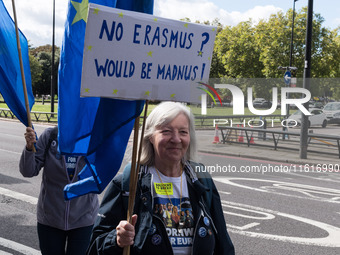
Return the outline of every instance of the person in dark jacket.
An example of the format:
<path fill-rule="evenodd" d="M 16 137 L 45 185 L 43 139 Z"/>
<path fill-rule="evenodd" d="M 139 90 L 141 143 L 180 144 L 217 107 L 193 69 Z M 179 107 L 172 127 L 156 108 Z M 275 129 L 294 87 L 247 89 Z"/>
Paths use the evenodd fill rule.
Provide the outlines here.
<path fill-rule="evenodd" d="M 78 180 L 77 175 L 85 165 L 84 157 L 62 156 L 58 152 L 57 127 L 51 128 L 47 128 L 36 142 L 36 134 L 32 128 L 27 127 L 25 135 L 26 145 L 22 153 L 19 165 L 20 172 L 25 177 L 32 177 L 37 176 L 43 167 L 41 187 L 37 208 L 37 228 L 41 253 L 51 255 L 84 255 L 89 244 L 93 224 L 99 208 L 98 196 L 95 194 L 90 194 L 79 197 L 69 201 L 65 201 L 63 193 L 64 186 Z M 36 152 L 33 152 L 34 143 L 36 143 Z"/>
<path fill-rule="evenodd" d="M 223 255 L 235 255 L 234 247 L 227 231 L 219 195 L 210 175 L 203 181 L 197 177 L 200 164 L 193 162 L 196 151 L 196 141 L 193 116 L 183 104 L 171 102 L 164 102 L 157 106 L 147 118 L 145 132 L 143 139 L 141 163 L 133 215 L 130 223 L 125 220 L 127 213 L 128 190 L 124 188 L 130 172 L 130 165 L 126 166 L 122 175 L 118 175 L 114 178 L 104 196 L 92 233 L 90 245 L 87 254 L 122 254 L 124 247 L 131 246 L 131 254 L 165 255 L 169 254 L 185 254 L 206 255 L 210 254 Z M 182 218 L 183 223 L 172 224 L 172 219 L 178 219 Z M 162 205 L 163 207 L 163 215 L 158 214 Z M 157 204 L 158 213 L 154 213 Z M 165 219 L 169 219 L 169 225 Z"/>

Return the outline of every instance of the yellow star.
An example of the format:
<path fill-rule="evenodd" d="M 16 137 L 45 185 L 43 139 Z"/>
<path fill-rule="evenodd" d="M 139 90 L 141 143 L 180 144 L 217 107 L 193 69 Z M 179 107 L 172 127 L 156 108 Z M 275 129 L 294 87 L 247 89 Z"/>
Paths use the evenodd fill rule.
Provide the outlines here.
<path fill-rule="evenodd" d="M 95 8 L 93 12 L 94 14 L 98 14 L 99 12 L 99 8 Z"/>
<path fill-rule="evenodd" d="M 114 89 L 113 92 L 113 94 L 117 94 L 118 90 L 116 89 Z"/>
<path fill-rule="evenodd" d="M 154 21 L 157 22 L 158 20 L 158 18 L 154 18 Z"/>
<path fill-rule="evenodd" d="M 184 27 L 188 28 L 188 23 L 186 23 L 185 22 Z"/>
<path fill-rule="evenodd" d="M 209 62 L 211 59 L 211 57 L 208 57 Z"/>
<path fill-rule="evenodd" d="M 118 14 L 120 18 L 123 18 L 123 13 L 121 12 Z"/>
<path fill-rule="evenodd" d="M 150 51 L 146 54 L 151 57 L 152 57 L 153 52 L 151 51 Z"/>
<path fill-rule="evenodd" d="M 212 31 L 215 31 L 215 28 L 212 28 Z"/>
<path fill-rule="evenodd" d="M 175 96 L 175 94 L 171 94 L 170 97 L 170 98 L 174 98 Z"/>
<path fill-rule="evenodd" d="M 84 89 L 86 93 L 89 93 L 89 88 L 86 88 Z"/>
<path fill-rule="evenodd" d="M 203 52 L 202 51 L 198 51 L 198 56 L 201 56 L 202 57 Z"/>
<path fill-rule="evenodd" d="M 87 50 L 90 51 L 92 51 L 93 46 L 87 46 Z"/>
<path fill-rule="evenodd" d="M 150 96 L 150 91 L 146 91 L 145 94 L 146 96 Z"/>
<path fill-rule="evenodd" d="M 87 0 L 82 0 L 82 2 L 80 3 L 75 1 L 71 1 L 71 2 L 73 6 L 76 10 L 77 13 L 76 14 L 73 20 L 72 25 L 77 22 L 83 20 L 84 20 L 85 23 L 87 23 L 88 11 L 88 7 L 89 1 Z"/>

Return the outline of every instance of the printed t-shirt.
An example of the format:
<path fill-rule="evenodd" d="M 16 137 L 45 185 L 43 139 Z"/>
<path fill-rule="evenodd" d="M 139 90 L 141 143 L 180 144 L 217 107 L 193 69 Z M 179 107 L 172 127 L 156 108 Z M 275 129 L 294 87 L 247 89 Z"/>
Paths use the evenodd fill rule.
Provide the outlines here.
<path fill-rule="evenodd" d="M 192 244 L 194 233 L 194 222 L 191 204 L 190 202 L 186 177 L 186 175 L 183 171 L 182 178 L 182 198 L 181 195 L 181 177 L 167 177 L 158 171 L 161 178 L 161 181 L 155 169 L 153 167 L 149 170 L 153 176 L 152 189 L 154 200 L 154 213 L 158 215 L 164 222 L 169 239 L 173 249 L 174 254 L 191 254 Z"/>

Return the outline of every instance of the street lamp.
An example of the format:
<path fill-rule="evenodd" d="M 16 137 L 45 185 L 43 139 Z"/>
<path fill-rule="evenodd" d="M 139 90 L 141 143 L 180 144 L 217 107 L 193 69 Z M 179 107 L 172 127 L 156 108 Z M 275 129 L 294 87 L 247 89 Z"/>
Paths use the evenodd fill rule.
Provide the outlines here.
<path fill-rule="evenodd" d="M 311 61 L 312 41 L 313 19 L 313 0 L 308 0 L 307 24 L 306 38 L 305 61 L 304 73 L 303 88 L 309 90 L 310 86 L 311 68 Z M 300 146 L 300 158 L 302 159 L 306 159 L 307 157 L 308 135 L 308 116 L 307 116 L 303 114 L 301 115 Z M 308 111 L 308 103 L 303 104 Z"/>
<path fill-rule="evenodd" d="M 54 110 L 54 93 L 55 87 L 54 68 L 55 50 L 55 13 L 55 0 L 53 0 L 53 16 L 52 41 L 52 55 L 51 72 L 51 101 L 50 99 L 51 105 L 51 111 L 53 114 Z"/>
<path fill-rule="evenodd" d="M 299 0 L 293 0 L 293 10 L 292 23 L 291 36 L 290 47 L 290 51 L 289 66 L 285 67 L 279 66 L 278 69 L 280 70 L 284 70 L 286 71 L 285 76 L 286 74 L 287 72 L 291 73 L 291 71 L 296 71 L 297 69 L 297 67 L 293 67 L 292 65 L 293 53 L 293 48 L 294 30 L 295 11 L 295 2 Z M 286 108 L 287 120 L 289 116 L 289 105 L 287 105 Z M 293 77 L 289 77 L 290 80 L 288 84 L 286 83 L 287 86 L 290 86 L 291 78 Z M 287 130 L 285 129 L 287 128 L 283 127 L 283 131 Z M 287 95 L 287 99 L 289 96 L 290 95 Z M 286 81 L 286 77 L 285 77 L 285 81 Z M 284 137 L 283 137 L 284 139 L 286 138 Z"/>
<path fill-rule="evenodd" d="M 293 50 L 293 46 L 294 32 L 294 28 L 295 12 L 295 2 L 299 0 L 293 0 L 293 11 L 292 22 L 291 37 L 290 53 L 290 57 L 289 66 L 292 66 Z"/>

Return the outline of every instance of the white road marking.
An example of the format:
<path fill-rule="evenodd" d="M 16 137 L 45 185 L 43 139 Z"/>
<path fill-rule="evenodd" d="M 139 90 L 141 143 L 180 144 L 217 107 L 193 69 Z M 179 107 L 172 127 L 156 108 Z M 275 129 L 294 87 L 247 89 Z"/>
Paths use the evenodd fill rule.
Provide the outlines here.
<path fill-rule="evenodd" d="M 0 237 L 0 246 L 2 246 L 19 252 L 26 255 L 40 255 L 41 253 L 41 252 L 32 248 L 10 240 L 5 239 Z M 5 254 L 1 251 L 0 250 L 1 254 Z"/>
<path fill-rule="evenodd" d="M 10 153 L 18 155 L 21 155 L 22 153 L 23 152 L 18 153 L 20 152 L 11 151 L 3 149 L 0 149 L 0 151 L 7 152 L 5 153 Z"/>
<path fill-rule="evenodd" d="M 306 185 L 294 183 L 290 183 L 281 181 L 274 181 L 263 179 L 242 178 L 234 177 L 213 177 L 214 181 L 217 181 L 226 184 L 238 187 L 252 190 L 267 193 L 273 193 L 290 197 L 301 198 L 333 203 L 340 203 L 339 199 L 333 199 L 339 197 L 340 191 L 335 189 L 323 188 L 324 187 Z M 258 188 L 251 187 L 246 185 L 236 183 L 237 180 L 242 181 L 242 180 L 247 181 L 270 183 L 272 183 L 272 186 L 262 186 Z M 281 190 L 293 191 L 297 193 L 303 194 L 306 196 L 288 194 L 283 192 L 278 192 Z M 322 196 L 317 196 L 318 194 L 323 195 L 328 195 L 330 198 L 320 197 Z"/>
<path fill-rule="evenodd" d="M 0 250 L 1 254 L 2 255 L 14 255 L 12 253 L 8 253 Z"/>
<path fill-rule="evenodd" d="M 242 235 L 251 237 L 267 239 L 300 244 L 309 245 L 314 245 L 326 247 L 340 247 L 340 228 L 324 223 L 302 217 L 271 210 L 252 206 L 244 204 L 236 203 L 231 202 L 222 200 L 222 205 L 226 204 L 237 207 L 241 207 L 246 208 L 260 212 L 264 213 L 263 212 L 287 218 L 308 224 L 319 228 L 327 232 L 328 234 L 327 236 L 318 238 L 307 238 L 295 236 L 288 236 L 269 234 L 240 230 L 239 227 L 235 229 L 233 225 L 227 225 L 228 231 Z M 244 215 L 241 216 L 244 217 Z"/>
<path fill-rule="evenodd" d="M 22 135 L 14 135 L 10 134 L 0 133 L 0 136 L 3 135 L 1 136 L 8 137 L 23 138 L 24 138 L 24 134 Z"/>
<path fill-rule="evenodd" d="M 230 192 L 220 191 L 219 192 L 219 193 L 224 194 L 230 195 L 231 193 Z"/>
<path fill-rule="evenodd" d="M 231 228 L 241 230 L 243 231 L 249 229 L 258 225 L 260 225 L 260 223 L 252 222 L 254 223 L 251 223 L 241 227 L 240 226 L 236 226 L 228 224 L 228 226 L 227 224 L 228 228 Z"/>
<path fill-rule="evenodd" d="M 276 217 L 272 214 L 267 213 L 263 212 L 258 212 L 260 211 L 256 210 L 247 209 L 243 207 L 234 206 L 227 204 L 229 203 L 224 203 L 224 200 L 222 200 L 222 206 L 236 209 L 242 211 L 250 212 L 253 213 L 257 214 L 264 215 L 264 217 L 256 216 L 241 214 L 231 212 L 227 211 L 229 212 L 222 211 L 226 214 L 243 217 L 244 218 L 254 219 L 261 220 L 268 220 L 273 219 Z"/>
<path fill-rule="evenodd" d="M 36 205 L 38 201 L 39 200 L 35 197 L 34 197 L 21 193 L 10 190 L 0 187 L 0 194 L 19 200 L 30 203 L 34 205 Z"/>

